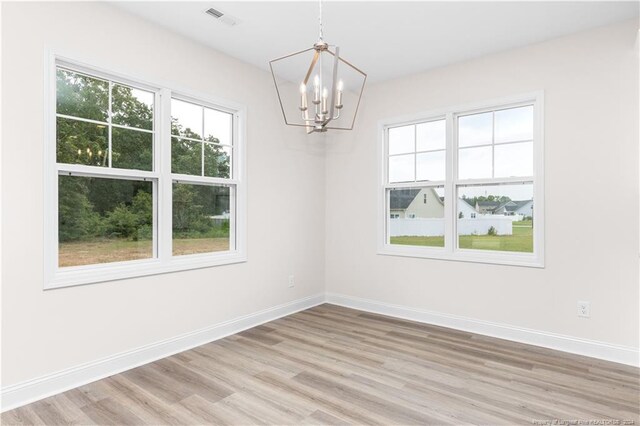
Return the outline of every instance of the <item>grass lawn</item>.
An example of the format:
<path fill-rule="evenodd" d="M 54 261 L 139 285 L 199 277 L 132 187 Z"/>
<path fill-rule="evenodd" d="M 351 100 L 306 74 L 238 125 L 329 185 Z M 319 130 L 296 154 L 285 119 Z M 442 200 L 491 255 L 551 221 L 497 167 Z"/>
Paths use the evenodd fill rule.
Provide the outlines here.
<path fill-rule="evenodd" d="M 229 237 L 223 237 L 219 238 L 205 238 L 183 239 L 173 239 L 173 255 L 181 255 L 212 252 L 223 251 L 229 250 Z"/>
<path fill-rule="evenodd" d="M 152 240 L 134 241 L 111 239 L 62 243 L 59 246 L 59 267 L 106 263 L 151 258 L 153 254 Z M 229 250 L 229 238 L 209 238 L 177 239 L 173 241 L 173 255 L 180 255 Z"/>
<path fill-rule="evenodd" d="M 501 236 L 477 235 L 463 235 L 459 236 L 459 247 L 465 249 L 473 249 L 502 251 L 523 252 L 533 252 L 533 228 L 530 221 L 513 222 L 513 234 Z M 391 244 L 439 247 L 444 247 L 444 236 L 425 237 L 415 236 L 399 236 L 397 237 L 391 237 Z"/>

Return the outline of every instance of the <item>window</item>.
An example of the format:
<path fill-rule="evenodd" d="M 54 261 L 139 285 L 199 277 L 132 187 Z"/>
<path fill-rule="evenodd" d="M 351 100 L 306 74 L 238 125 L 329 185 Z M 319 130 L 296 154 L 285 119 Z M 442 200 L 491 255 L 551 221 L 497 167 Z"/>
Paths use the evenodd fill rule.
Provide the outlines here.
<path fill-rule="evenodd" d="M 244 248 L 244 187 L 241 137 L 242 107 L 225 106 L 166 88 L 92 69 L 74 62 L 52 56 L 49 77 L 49 130 L 45 141 L 46 169 L 46 222 L 45 289 L 238 262 L 246 259 Z"/>
<path fill-rule="evenodd" d="M 424 114 L 422 119 L 396 120 L 383 125 L 381 207 L 379 253 L 385 254 L 530 266 L 543 266 L 543 207 L 542 94 L 536 94 L 475 106 L 455 108 L 433 114 Z M 391 209 L 401 216 L 393 221 L 387 220 Z M 400 217 L 414 218 L 410 222 Z"/>
<path fill-rule="evenodd" d="M 174 181 L 172 189 L 173 207 L 172 251 L 174 256 L 201 253 L 230 251 L 235 242 L 232 233 L 235 220 L 235 209 L 233 203 L 236 186 L 230 179 L 233 174 L 233 114 L 195 103 L 173 98 L 171 102 L 171 167 Z"/>

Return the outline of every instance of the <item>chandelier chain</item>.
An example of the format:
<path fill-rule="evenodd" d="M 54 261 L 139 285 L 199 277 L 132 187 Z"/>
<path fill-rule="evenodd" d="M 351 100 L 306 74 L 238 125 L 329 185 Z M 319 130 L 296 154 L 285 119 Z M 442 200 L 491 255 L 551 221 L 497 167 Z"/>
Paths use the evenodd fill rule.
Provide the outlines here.
<path fill-rule="evenodd" d="M 319 0 L 319 40 L 322 41 L 323 41 L 323 32 L 322 13 L 322 0 Z"/>

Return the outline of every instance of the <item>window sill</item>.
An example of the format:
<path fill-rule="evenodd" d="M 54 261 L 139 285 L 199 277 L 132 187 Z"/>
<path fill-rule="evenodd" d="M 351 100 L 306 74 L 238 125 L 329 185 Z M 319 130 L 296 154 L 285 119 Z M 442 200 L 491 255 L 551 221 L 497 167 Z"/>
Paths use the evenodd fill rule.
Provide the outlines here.
<path fill-rule="evenodd" d="M 382 248 L 378 249 L 377 254 L 382 255 L 408 257 L 452 261 L 490 264 L 538 268 L 544 268 L 544 263 L 541 258 L 533 254 L 498 252 L 491 252 L 476 250 L 465 249 L 453 251 L 447 250 L 443 248 L 429 247 L 402 246 L 385 244 Z"/>
<path fill-rule="evenodd" d="M 163 263 L 157 259 L 121 262 L 99 265 L 72 267 L 60 269 L 49 279 L 45 281 L 45 290 L 112 281 L 197 269 L 246 262 L 247 258 L 246 254 L 238 252 L 227 252 L 225 253 L 185 255 L 173 258 L 170 262 Z"/>

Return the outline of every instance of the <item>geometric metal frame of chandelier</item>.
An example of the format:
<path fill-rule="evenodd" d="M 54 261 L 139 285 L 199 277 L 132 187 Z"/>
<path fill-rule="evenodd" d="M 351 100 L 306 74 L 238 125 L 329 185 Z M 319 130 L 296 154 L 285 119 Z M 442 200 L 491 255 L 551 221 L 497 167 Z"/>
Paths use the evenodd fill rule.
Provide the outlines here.
<path fill-rule="evenodd" d="M 311 47 L 270 61 L 269 64 L 285 124 L 291 126 L 306 127 L 307 133 L 318 132 L 324 132 L 329 129 L 340 130 L 352 130 L 354 125 L 367 78 L 367 74 L 339 56 L 340 52 L 339 46 L 329 46 L 323 39 L 322 14 L 322 0 L 319 0 L 319 40 Z M 300 83 L 300 103 L 297 109 L 301 115 L 298 119 L 299 123 L 293 122 L 293 117 L 288 117 L 287 110 L 284 103 L 274 64 L 289 60 L 299 55 L 303 55 L 313 50 L 313 56 L 307 70 L 299 70 L 304 77 Z M 359 87 L 356 102 L 353 111 L 353 116 L 349 124 L 344 126 L 330 125 L 339 119 L 344 106 L 343 95 L 350 95 L 350 92 L 343 92 L 343 79 L 338 80 L 338 76 L 343 68 L 350 72 L 356 81 L 351 83 L 351 89 Z M 329 89 L 325 84 L 325 79 L 322 62 L 323 55 L 330 55 L 333 59 L 331 78 L 331 95 L 329 100 Z M 308 103 L 308 90 L 311 76 L 317 65 L 319 69 L 314 78 L 313 95 L 311 112 Z M 288 82 L 293 83 L 290 72 Z M 287 107 L 293 107 L 288 102 Z"/>
<path fill-rule="evenodd" d="M 313 47 L 296 52 L 270 61 L 269 63 L 283 117 L 286 125 L 292 126 L 305 127 L 308 133 L 319 132 L 324 132 L 329 129 L 338 130 L 352 130 L 355 122 L 367 77 L 367 74 L 344 59 L 339 56 L 339 46 L 331 46 L 321 40 L 313 45 Z M 314 56 L 305 75 L 305 77 L 301 84 L 308 85 L 311 74 L 313 69 L 316 65 L 322 52 L 326 52 L 332 56 L 334 63 L 332 68 L 333 70 L 330 109 L 326 115 L 320 119 L 313 118 L 306 116 L 304 120 L 306 124 L 299 124 L 288 121 L 273 64 L 277 62 L 311 51 L 314 50 Z M 351 68 L 358 73 L 362 75 L 363 79 L 359 92 L 353 117 L 348 127 L 338 127 L 328 125 L 334 120 L 338 119 L 341 106 L 336 104 L 336 97 L 339 91 L 337 86 L 338 82 L 338 66 L 340 63 Z M 333 52 L 331 47 L 336 48 Z"/>

